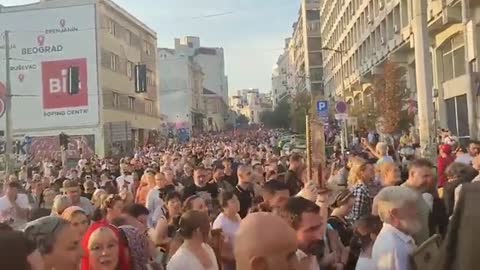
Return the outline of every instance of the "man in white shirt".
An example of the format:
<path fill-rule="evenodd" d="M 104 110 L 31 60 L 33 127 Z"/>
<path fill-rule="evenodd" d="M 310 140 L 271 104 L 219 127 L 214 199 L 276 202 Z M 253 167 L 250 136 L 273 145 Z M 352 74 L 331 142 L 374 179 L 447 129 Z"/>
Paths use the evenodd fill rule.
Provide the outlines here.
<path fill-rule="evenodd" d="M 117 186 L 119 191 L 125 188 L 127 188 L 127 190 L 133 193 L 134 191 L 132 190 L 133 184 L 133 177 L 130 170 L 130 166 L 127 164 L 122 164 L 121 171 L 121 175 L 116 178 L 116 180 Z"/>
<path fill-rule="evenodd" d="M 29 203 L 27 195 L 18 193 L 22 186 L 17 182 L 9 182 L 7 185 L 5 195 L 0 198 L 0 223 L 5 223 L 9 225 L 13 228 L 19 230 L 23 229 L 23 227 L 27 222 L 29 211 Z"/>
<path fill-rule="evenodd" d="M 149 211 L 148 226 L 152 228 L 156 227 L 157 220 L 161 217 L 160 214 L 161 212 L 156 211 L 157 208 L 164 206 L 164 202 L 160 197 L 160 189 L 164 187 L 166 181 L 165 177 L 163 173 L 158 173 L 156 174 L 152 171 L 148 170 L 146 173 L 148 177 L 154 177 L 156 186 L 149 191 L 146 198 L 146 207 Z"/>
<path fill-rule="evenodd" d="M 88 216 L 92 217 L 94 210 L 95 210 L 93 205 L 90 201 L 90 200 L 86 198 L 81 196 L 81 191 L 80 186 L 78 182 L 74 180 L 65 180 L 63 183 L 62 192 L 69 197 L 72 203 L 72 205 L 80 207 L 86 212 Z"/>
<path fill-rule="evenodd" d="M 381 231 L 377 237 L 373 246 L 372 253 L 372 259 L 375 266 L 375 270 L 409 270 L 414 269 L 410 257 L 416 247 L 415 242 L 412 236 L 421 230 L 422 226 L 416 205 L 419 195 L 411 191 L 409 188 L 401 186 L 394 186 L 382 189 L 376 197 L 377 201 L 379 216 L 384 223 Z"/>

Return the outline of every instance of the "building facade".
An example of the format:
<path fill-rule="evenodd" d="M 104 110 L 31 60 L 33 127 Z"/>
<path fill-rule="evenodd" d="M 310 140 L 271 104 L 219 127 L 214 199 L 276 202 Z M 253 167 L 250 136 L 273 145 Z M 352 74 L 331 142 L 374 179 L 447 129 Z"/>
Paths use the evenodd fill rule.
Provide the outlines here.
<path fill-rule="evenodd" d="M 157 98 L 156 45 L 157 39 L 154 31 L 112 1 L 80 0 L 50 0 L 26 5 L 7 7 L 0 6 L 0 31 L 9 30 L 10 54 L 17 59 L 29 59 L 25 61 L 11 61 L 10 77 L 12 94 L 17 94 L 12 100 L 13 129 L 15 136 L 20 138 L 27 136 L 32 139 L 30 155 L 59 153 L 60 148 L 58 142 L 58 136 L 62 131 L 71 137 L 67 156 L 73 159 L 78 157 L 78 149 L 82 149 L 84 154 L 97 154 L 101 156 L 129 152 L 135 147 L 152 141 L 162 125 Z M 66 71 L 71 66 L 79 67 L 80 91 L 75 96 L 67 94 L 65 89 Z M 146 92 L 138 93 L 135 89 L 135 67 L 138 63 L 146 66 L 147 80 Z M 5 82 L 5 73 L 0 71 L 0 81 Z M 0 51 L 5 52 L 5 42 Z"/>
<path fill-rule="evenodd" d="M 289 82 L 286 83 L 292 85 L 293 92 L 302 91 L 306 90 L 317 95 L 324 96 L 323 81 L 322 46 L 320 28 L 320 8 L 322 0 L 302 0 L 297 21 L 292 25 L 293 33 L 288 45 L 289 71 L 287 74 Z"/>
<path fill-rule="evenodd" d="M 222 48 L 201 47 L 200 38 L 188 36 L 181 39 L 175 39 L 175 49 L 158 48 L 158 69 L 162 75 L 159 79 L 159 93 L 161 97 L 161 112 L 166 115 L 171 126 L 179 128 L 186 128 L 192 132 L 197 131 L 224 130 L 227 116 L 228 86 L 228 80 L 225 74 L 224 53 Z"/>
<path fill-rule="evenodd" d="M 261 124 L 261 115 L 264 111 L 272 109 L 272 104 L 271 95 L 264 93 L 260 93 L 259 89 L 243 89 L 237 91 L 237 95 L 230 97 L 230 108 L 238 114 L 236 115 L 242 115 L 246 116 L 251 124 Z"/>
<path fill-rule="evenodd" d="M 435 123 L 434 128 L 448 128 L 460 138 L 479 138 L 478 129 L 480 118 L 478 96 L 480 86 L 478 53 L 480 49 L 479 41 L 480 33 L 480 2 L 473 0 L 428 0 L 424 11 L 416 0 L 333 0 L 323 1 L 320 11 L 320 16 L 322 20 L 321 35 L 324 46 L 334 50 L 324 51 L 323 60 L 325 71 L 324 78 L 326 95 L 339 99 L 344 99 L 353 106 L 364 103 L 368 99 L 372 99 L 372 83 L 375 77 L 381 74 L 383 65 L 387 60 L 397 63 L 403 71 L 402 78 L 415 99 L 417 95 L 417 84 L 419 77 L 426 77 L 421 91 L 432 91 L 433 100 L 419 100 L 417 102 L 433 104 Z M 416 74 L 416 51 L 424 48 L 417 48 L 420 40 L 415 40 L 415 34 L 422 36 L 422 32 L 414 22 L 419 11 L 426 16 L 427 25 L 423 41 L 428 45 L 426 63 L 432 71 L 431 74 Z"/>
<path fill-rule="evenodd" d="M 271 92 L 272 104 L 272 109 L 274 110 L 282 100 L 290 98 L 292 87 L 292 80 L 290 80 L 291 67 L 290 62 L 288 47 L 290 42 L 290 38 L 285 40 L 286 47 L 285 45 L 284 51 L 279 57 L 276 64 L 272 74 L 272 88 Z"/>

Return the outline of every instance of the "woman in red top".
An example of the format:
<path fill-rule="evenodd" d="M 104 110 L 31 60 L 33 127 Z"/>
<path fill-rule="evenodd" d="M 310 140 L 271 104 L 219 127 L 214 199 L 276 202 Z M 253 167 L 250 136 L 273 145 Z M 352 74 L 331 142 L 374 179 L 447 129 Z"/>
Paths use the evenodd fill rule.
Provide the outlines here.
<path fill-rule="evenodd" d="M 452 163 L 453 163 L 455 159 L 453 155 L 452 154 L 452 148 L 450 145 L 446 144 L 442 144 L 439 148 L 439 156 L 437 161 L 438 175 L 438 189 L 443 188 L 444 184 L 448 181 L 447 180 L 445 176 L 445 171 L 448 166 Z"/>

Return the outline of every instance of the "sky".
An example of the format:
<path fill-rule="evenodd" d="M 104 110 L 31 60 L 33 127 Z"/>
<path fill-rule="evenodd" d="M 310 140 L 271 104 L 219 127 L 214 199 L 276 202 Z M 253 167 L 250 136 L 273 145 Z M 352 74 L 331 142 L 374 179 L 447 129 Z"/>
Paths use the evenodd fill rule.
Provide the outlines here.
<path fill-rule="evenodd" d="M 237 89 L 252 88 L 258 88 L 263 92 L 271 91 L 271 75 L 277 59 L 281 53 L 284 45 L 284 39 L 290 36 L 292 32 L 291 26 L 297 17 L 300 1 L 296 0 L 113 0 L 118 4 L 157 32 L 158 46 L 163 47 L 174 48 L 174 37 L 193 36 L 199 36 L 201 40 L 201 46 L 212 47 L 224 47 L 226 71 L 229 80 L 229 87 L 230 95 L 235 94 Z M 0 0 L 0 4 L 8 6 L 38 2 L 38 0 Z"/>

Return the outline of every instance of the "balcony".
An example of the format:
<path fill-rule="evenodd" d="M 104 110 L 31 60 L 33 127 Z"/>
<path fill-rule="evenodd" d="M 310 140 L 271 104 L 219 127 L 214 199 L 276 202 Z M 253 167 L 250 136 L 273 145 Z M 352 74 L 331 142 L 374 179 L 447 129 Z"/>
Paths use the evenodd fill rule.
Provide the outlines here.
<path fill-rule="evenodd" d="M 310 37 L 312 35 L 319 36 L 320 36 L 321 32 L 320 21 L 310 21 L 308 22 L 307 23 L 307 33 Z"/>

